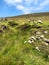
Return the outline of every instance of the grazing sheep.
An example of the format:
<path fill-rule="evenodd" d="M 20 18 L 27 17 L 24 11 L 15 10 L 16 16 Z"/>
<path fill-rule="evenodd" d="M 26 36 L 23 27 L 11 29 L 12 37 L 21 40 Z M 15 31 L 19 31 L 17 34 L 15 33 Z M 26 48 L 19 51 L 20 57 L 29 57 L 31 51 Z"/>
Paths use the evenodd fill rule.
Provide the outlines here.
<path fill-rule="evenodd" d="M 40 20 L 38 20 L 38 23 L 42 24 L 44 23 Z"/>
<path fill-rule="evenodd" d="M 34 48 L 39 51 L 40 51 L 39 48 L 39 47 Z"/>

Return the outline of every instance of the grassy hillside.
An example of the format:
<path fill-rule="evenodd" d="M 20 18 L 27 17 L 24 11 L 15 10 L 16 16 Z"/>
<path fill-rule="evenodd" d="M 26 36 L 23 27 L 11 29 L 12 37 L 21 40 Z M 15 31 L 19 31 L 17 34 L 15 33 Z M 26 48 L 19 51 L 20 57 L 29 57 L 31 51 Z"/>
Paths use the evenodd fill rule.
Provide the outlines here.
<path fill-rule="evenodd" d="M 0 19 L 0 65 L 49 65 L 49 16 L 49 12 L 47 13 L 37 13 L 24 15 L 11 17 L 1 18 Z M 35 42 L 30 43 L 28 42 L 30 37 L 32 36 L 36 38 L 36 40 L 33 41 Z M 40 39 L 38 39 L 41 35 L 44 35 L 44 37 Z M 37 22 L 39 21 L 37 20 L 41 20 L 42 22 L 42 24 Z M 48 41 L 44 41 L 45 38 L 48 39 Z M 37 32 L 40 32 L 40 34 L 35 33 Z M 38 47 L 40 49 L 35 49 Z M 34 22 L 35 20 L 35 24 Z M 37 38 L 36 37 L 37 35 Z"/>

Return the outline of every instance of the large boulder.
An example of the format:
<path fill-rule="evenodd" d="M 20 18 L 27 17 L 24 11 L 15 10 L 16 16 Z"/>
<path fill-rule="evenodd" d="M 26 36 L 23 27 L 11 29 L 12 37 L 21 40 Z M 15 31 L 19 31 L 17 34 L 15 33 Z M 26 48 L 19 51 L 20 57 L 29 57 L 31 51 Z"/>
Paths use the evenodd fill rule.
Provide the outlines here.
<path fill-rule="evenodd" d="M 6 30 L 8 29 L 8 27 L 4 25 L 1 25 L 1 29 Z"/>

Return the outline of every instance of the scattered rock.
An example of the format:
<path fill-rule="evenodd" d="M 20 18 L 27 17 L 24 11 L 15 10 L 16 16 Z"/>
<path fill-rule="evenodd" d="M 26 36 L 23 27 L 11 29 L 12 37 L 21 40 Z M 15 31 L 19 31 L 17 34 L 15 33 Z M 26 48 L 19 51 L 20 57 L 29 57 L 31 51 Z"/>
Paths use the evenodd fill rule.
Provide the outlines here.
<path fill-rule="evenodd" d="M 37 39 L 33 36 L 31 36 L 31 40 L 32 38 L 35 42 L 36 40 Z"/>
<path fill-rule="evenodd" d="M 44 37 L 44 41 L 49 44 L 49 39 L 45 38 Z"/>
<path fill-rule="evenodd" d="M 47 46 L 48 46 L 48 43 L 44 42 L 41 43 L 44 44 Z"/>
<path fill-rule="evenodd" d="M 45 34 L 49 33 L 47 32 L 49 31 L 44 31 Z"/>
<path fill-rule="evenodd" d="M 41 37 L 39 36 L 41 35 L 36 35 L 36 40 L 42 41 Z"/>
<path fill-rule="evenodd" d="M 34 42 L 31 38 L 29 41 L 28 39 L 28 43 L 34 43 Z"/>
<path fill-rule="evenodd" d="M 1 27 L 4 31 L 5 30 L 8 28 L 4 25 L 1 25 Z"/>
<path fill-rule="evenodd" d="M 42 20 L 38 20 L 38 23 L 43 24 Z"/>
<path fill-rule="evenodd" d="M 40 35 L 41 33 L 42 32 L 36 31 L 36 35 Z"/>
<path fill-rule="evenodd" d="M 27 41 L 24 41 L 25 44 Z"/>
<path fill-rule="evenodd" d="M 28 40 L 28 43 L 32 43 L 32 41 Z"/>
<path fill-rule="evenodd" d="M 48 43 L 45 42 L 45 45 L 48 46 Z"/>
<path fill-rule="evenodd" d="M 31 22 L 31 19 L 29 19 L 28 22 Z"/>
<path fill-rule="evenodd" d="M 36 46 L 36 50 L 40 51 L 38 46 L 37 48 Z"/>
<path fill-rule="evenodd" d="M 49 54 L 48 57 L 49 59 Z"/>
<path fill-rule="evenodd" d="M 39 36 L 43 39 L 44 37 L 44 35 Z"/>

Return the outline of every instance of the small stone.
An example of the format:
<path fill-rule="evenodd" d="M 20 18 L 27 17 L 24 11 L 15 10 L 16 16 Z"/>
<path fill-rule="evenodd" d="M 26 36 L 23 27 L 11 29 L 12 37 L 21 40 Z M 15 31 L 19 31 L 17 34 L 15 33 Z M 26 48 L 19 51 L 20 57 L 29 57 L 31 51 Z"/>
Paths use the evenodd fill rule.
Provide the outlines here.
<path fill-rule="evenodd" d="M 38 40 L 41 41 L 43 40 L 39 37 L 41 36 L 36 36 L 37 41 Z"/>
<path fill-rule="evenodd" d="M 37 22 L 42 24 L 43 23 L 42 20 L 37 20 L 39 21 Z"/>
<path fill-rule="evenodd" d="M 31 36 L 31 40 L 32 38 L 35 42 L 36 40 L 37 39 L 33 36 Z"/>
<path fill-rule="evenodd" d="M 38 31 L 37 30 L 36 34 L 39 35 L 42 33 Z"/>
<path fill-rule="evenodd" d="M 28 42 L 29 43 L 31 44 L 32 43 L 29 39 Z"/>
<path fill-rule="evenodd" d="M 39 36 L 42 38 L 44 38 L 44 35 Z"/>
<path fill-rule="evenodd" d="M 29 19 L 28 22 L 31 22 L 31 19 Z"/>
<path fill-rule="evenodd" d="M 49 59 L 49 54 L 48 57 Z"/>
<path fill-rule="evenodd" d="M 36 46 L 36 50 L 40 51 L 38 46 L 37 48 Z"/>
<path fill-rule="evenodd" d="M 49 44 L 49 39 L 44 38 L 44 41 Z"/>
<path fill-rule="evenodd" d="M 24 41 L 25 44 L 27 41 Z"/>
<path fill-rule="evenodd" d="M 45 34 L 49 33 L 47 32 L 49 31 L 44 31 Z"/>
<path fill-rule="evenodd" d="M 33 43 L 35 41 L 31 39 L 30 40 L 29 38 L 28 43 Z"/>
<path fill-rule="evenodd" d="M 45 43 L 46 46 L 48 46 L 48 43 Z"/>

